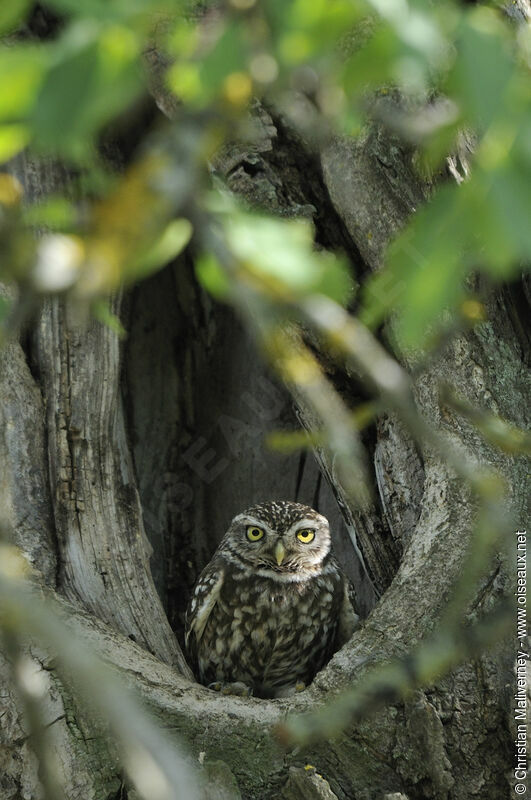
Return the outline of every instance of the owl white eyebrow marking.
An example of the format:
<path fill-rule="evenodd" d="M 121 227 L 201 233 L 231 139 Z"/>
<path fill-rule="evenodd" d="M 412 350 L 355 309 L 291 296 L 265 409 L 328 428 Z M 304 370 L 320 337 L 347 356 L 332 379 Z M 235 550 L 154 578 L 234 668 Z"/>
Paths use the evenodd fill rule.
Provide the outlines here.
<path fill-rule="evenodd" d="M 308 518 L 310 517 L 295 521 L 286 532 L 287 534 L 298 531 L 299 529 L 310 528 L 314 529 L 316 525 L 321 524 L 326 521 L 324 517 L 316 518 L 318 517 Z"/>
<path fill-rule="evenodd" d="M 233 523 L 236 522 L 247 522 L 252 525 L 256 525 L 258 527 L 263 528 L 266 532 L 273 533 L 273 529 L 268 525 L 268 523 L 261 519 L 247 514 L 241 514 L 233 519 Z"/>

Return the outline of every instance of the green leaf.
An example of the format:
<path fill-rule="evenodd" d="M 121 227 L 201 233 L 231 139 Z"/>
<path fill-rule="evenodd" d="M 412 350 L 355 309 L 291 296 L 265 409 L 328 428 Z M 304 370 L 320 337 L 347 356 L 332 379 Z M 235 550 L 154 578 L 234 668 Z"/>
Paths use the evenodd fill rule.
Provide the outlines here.
<path fill-rule="evenodd" d="M 417 212 L 406 229 L 399 235 L 389 248 L 385 268 L 368 281 L 363 290 L 363 306 L 360 316 L 365 323 L 373 326 L 379 323 L 392 308 L 399 308 L 399 333 L 405 344 L 415 346 L 425 342 L 428 330 L 447 307 L 454 305 L 463 294 L 462 279 L 466 272 L 465 247 L 467 243 L 466 218 L 466 206 L 463 202 L 460 188 L 456 186 L 444 186 L 430 203 Z"/>
<path fill-rule="evenodd" d="M 195 264 L 195 269 L 197 277 L 202 286 L 216 298 L 220 300 L 227 299 L 230 293 L 230 283 L 225 272 L 215 257 L 207 253 L 203 253 L 197 260 Z"/>
<path fill-rule="evenodd" d="M 141 75 L 137 61 L 138 51 L 138 42 L 132 33 L 123 27 L 111 26 L 102 30 L 92 22 L 81 22 L 68 29 L 60 45 L 54 48 L 55 62 L 46 74 L 33 110 L 32 121 L 37 145 L 43 149 L 53 151 L 61 150 L 61 154 L 78 157 L 91 152 L 94 134 L 110 119 L 114 117 L 134 99 L 141 87 Z"/>
<path fill-rule="evenodd" d="M 77 212 L 71 201 L 60 195 L 47 197 L 44 201 L 24 208 L 23 213 L 25 223 L 30 226 L 34 226 L 51 230 L 58 230 L 65 231 L 73 228 L 77 220 Z"/>
<path fill-rule="evenodd" d="M 364 92 L 376 89 L 381 92 L 385 84 L 398 85 L 405 91 L 424 91 L 433 81 L 434 73 L 444 63 L 448 46 L 433 15 L 404 4 L 389 3 L 385 0 L 369 0 L 379 15 L 379 19 L 371 20 L 373 31 L 371 36 L 370 25 L 360 26 L 359 33 L 355 30 L 354 51 L 347 61 L 343 70 L 343 86 L 350 91 Z M 361 46 L 356 46 L 357 37 Z M 363 43 L 364 36 L 368 40 Z"/>
<path fill-rule="evenodd" d="M 510 96 L 509 87 L 514 71 L 514 58 L 510 50 L 504 28 L 495 11 L 487 8 L 478 8 L 471 12 L 462 24 L 457 44 L 458 54 L 454 72 L 450 79 L 451 90 L 462 98 L 464 112 L 471 122 L 482 129 L 486 129 L 496 117 L 503 118 L 507 113 L 508 101 Z"/>
<path fill-rule="evenodd" d="M 433 247 L 424 269 L 413 272 L 408 283 L 398 322 L 399 337 L 406 346 L 425 345 L 434 326 L 441 322 L 441 313 L 447 309 L 451 311 L 464 296 L 463 280 L 465 272 L 462 257 L 458 249 L 440 243 L 438 247 Z"/>
<path fill-rule="evenodd" d="M 169 223 L 159 237 L 144 254 L 139 255 L 130 265 L 126 265 L 124 276 L 125 281 L 142 279 L 161 268 L 175 258 L 186 246 L 190 240 L 193 231 L 191 223 L 187 219 L 181 218 Z"/>
<path fill-rule="evenodd" d="M 398 44 L 391 28 L 385 25 L 380 25 L 364 46 L 354 52 L 347 60 L 343 68 L 342 84 L 347 91 L 359 93 L 367 91 L 368 86 L 380 85 L 379 93 L 386 90 L 382 85 L 391 82 L 393 73 L 393 65 L 398 53 Z"/>
<path fill-rule="evenodd" d="M 127 333 L 120 320 L 110 309 L 108 301 L 102 299 L 100 300 L 94 300 L 91 305 L 93 315 L 96 319 L 115 333 L 116 333 L 119 338 L 126 338 Z"/>
<path fill-rule="evenodd" d="M 0 5 L 0 35 L 13 31 L 25 17 L 29 8 L 33 4 L 31 0 L 5 0 Z"/>
<path fill-rule="evenodd" d="M 225 82 L 231 75 L 245 83 L 243 99 L 245 103 L 250 97 L 252 83 L 247 73 L 247 58 L 246 29 L 240 20 L 234 20 L 227 23 L 209 51 L 201 53 L 200 59 L 193 60 L 193 56 L 188 60 L 182 58 L 182 51 L 189 49 L 185 42 L 183 48 L 183 28 L 180 24 L 180 35 L 171 45 L 180 57 L 167 74 L 168 86 L 185 102 L 202 105 L 211 102 L 223 92 Z M 191 45 L 196 37 L 192 28 L 189 35 Z"/>
<path fill-rule="evenodd" d="M 322 293 L 341 303 L 346 303 L 353 290 L 353 282 L 344 263 L 330 253 L 314 251 L 312 226 L 304 220 L 283 220 L 242 213 L 231 216 L 226 223 L 226 232 L 229 246 L 246 271 L 264 281 L 274 293 L 302 296 L 314 293 Z"/>
<path fill-rule="evenodd" d="M 275 27 L 275 38 L 278 44 L 278 54 L 286 64 L 291 65 L 310 60 L 315 60 L 322 55 L 329 59 L 339 39 L 350 33 L 353 25 L 358 21 L 364 9 L 347 0 L 313 0 L 309 2 L 302 0 L 287 3 L 280 0 L 268 3 L 266 12 Z"/>
<path fill-rule="evenodd" d="M 501 265 L 500 274 L 504 277 L 511 273 L 518 272 L 521 266 L 518 262 L 521 258 L 529 261 L 531 257 L 531 227 L 529 214 L 531 207 L 531 174 L 513 169 L 508 164 L 506 169 L 494 172 L 491 176 L 492 186 L 492 201 L 498 214 L 499 222 L 505 230 L 507 238 L 512 241 L 516 251 L 516 258 Z"/>
<path fill-rule="evenodd" d="M 244 71 L 246 67 L 245 55 L 246 47 L 243 40 L 244 29 L 242 25 L 235 22 L 228 25 L 212 50 L 201 61 L 199 67 L 199 77 L 204 97 L 209 98 L 213 97 L 227 76 L 231 74 Z"/>
<path fill-rule="evenodd" d="M 26 125 L 0 125 L 0 163 L 6 162 L 13 157 L 19 152 L 28 144 L 30 137 L 30 133 Z"/>
<path fill-rule="evenodd" d="M 476 255 L 476 265 L 488 272 L 495 278 L 507 277 L 512 271 L 518 260 L 518 249 L 515 241 L 509 232 L 499 212 L 498 202 L 494 197 L 494 190 L 490 177 L 478 168 L 475 172 L 471 181 L 461 187 L 463 195 L 463 204 L 467 210 L 469 236 L 472 243 L 472 248 Z"/>
<path fill-rule="evenodd" d="M 0 94 L 0 119 L 8 121 L 19 121 L 30 109 L 43 76 L 47 60 L 47 52 L 42 48 L 17 44 L 17 46 L 0 48 L 0 74 L 2 78 L 2 90 Z"/>

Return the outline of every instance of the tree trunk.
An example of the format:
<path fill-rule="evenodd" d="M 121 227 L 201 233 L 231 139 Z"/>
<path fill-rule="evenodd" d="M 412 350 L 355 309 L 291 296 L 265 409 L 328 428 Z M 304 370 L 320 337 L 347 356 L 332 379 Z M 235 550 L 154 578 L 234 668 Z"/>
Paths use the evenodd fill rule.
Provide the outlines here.
<path fill-rule="evenodd" d="M 208 298 L 196 281 L 189 260 L 182 258 L 114 303 L 130 334 L 125 342 L 93 320 L 80 329 L 68 304 L 58 299 L 47 301 L 24 344 L 12 343 L 0 353 L 0 471 L 7 522 L 43 582 L 61 596 L 67 624 L 115 665 L 166 727 L 175 732 L 210 780 L 205 796 L 254 799 L 311 797 L 375 800 L 400 792 L 410 799 L 509 798 L 512 694 L 511 649 L 506 642 L 473 663 L 464 664 L 437 684 L 379 712 L 335 740 L 286 754 L 271 735 L 272 727 L 290 713 L 309 711 L 364 674 L 370 665 L 404 653 L 437 627 L 469 544 L 474 508 L 468 490 L 434 451 L 419 454 L 409 434 L 395 417 L 383 414 L 365 437 L 373 468 L 376 501 L 364 514 L 349 506 L 324 454 L 273 454 L 263 443 L 267 432 L 309 423 L 307 409 L 295 405 L 265 365 L 232 311 Z M 318 507 L 333 523 L 335 550 L 353 582 L 364 624 L 305 691 L 292 699 L 272 701 L 223 697 L 192 682 L 180 648 L 184 611 L 190 589 L 234 514 L 256 501 L 275 498 L 302 501 Z M 290 131 L 288 123 L 258 106 L 253 113 L 263 128 L 259 144 L 227 147 L 214 165 L 235 193 L 278 214 L 312 216 L 320 245 L 345 249 L 361 272 L 378 267 L 386 243 L 428 193 L 411 167 L 411 153 L 376 125 L 356 142 L 336 140 L 317 151 Z M 415 402 L 428 423 L 444 432 L 456 449 L 504 474 L 511 489 L 511 511 L 516 525 L 523 522 L 525 474 L 523 461 L 494 452 L 465 420 L 439 404 L 439 383 L 449 380 L 463 397 L 525 427 L 527 342 L 521 326 L 524 291 L 504 289 L 489 299 L 489 321 L 455 338 L 415 379 Z M 36 668 L 44 672 L 50 688 L 47 712 L 65 775 L 67 799 L 102 800 L 126 796 L 119 769 L 101 735 L 57 677 L 45 653 L 31 649 Z M 39 797 L 36 767 L 16 696 L 10 689 L 0 697 L 0 797 Z M 511 586 L 515 566 L 501 553 L 476 593 L 469 614 L 478 615 Z M 53 166 L 40 170 L 22 159 L 17 170 L 30 195 L 46 193 L 58 179 Z M 331 375 L 350 404 L 366 393 L 356 375 Z"/>

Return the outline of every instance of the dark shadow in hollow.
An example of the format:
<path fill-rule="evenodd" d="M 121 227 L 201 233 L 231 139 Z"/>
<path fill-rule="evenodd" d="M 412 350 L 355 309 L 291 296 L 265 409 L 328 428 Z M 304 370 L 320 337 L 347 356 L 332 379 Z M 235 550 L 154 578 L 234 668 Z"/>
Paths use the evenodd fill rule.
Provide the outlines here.
<path fill-rule="evenodd" d="M 147 534 L 153 548 L 151 567 L 154 579 L 172 626 L 182 642 L 183 617 L 189 595 L 201 569 L 208 562 L 233 516 L 256 502 L 273 499 L 295 500 L 315 507 L 330 520 L 335 553 L 356 589 L 358 612 L 364 618 L 376 603 L 376 593 L 353 543 L 332 490 L 311 453 L 280 454 L 268 448 L 263 438 L 271 431 L 299 429 L 290 396 L 264 364 L 255 347 L 230 308 L 213 302 L 197 284 L 190 265 L 183 259 L 138 286 L 129 298 L 123 385 L 131 443 Z"/>

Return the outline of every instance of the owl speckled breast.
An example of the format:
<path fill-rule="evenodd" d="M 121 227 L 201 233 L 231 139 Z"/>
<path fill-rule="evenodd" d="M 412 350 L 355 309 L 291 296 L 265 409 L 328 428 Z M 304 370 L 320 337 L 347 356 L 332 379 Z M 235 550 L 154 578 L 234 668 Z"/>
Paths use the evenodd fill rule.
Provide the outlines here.
<path fill-rule="evenodd" d="M 346 579 L 330 553 L 330 535 L 327 520 L 311 508 L 299 503 L 264 503 L 251 508 L 233 520 L 218 549 L 198 580 L 188 607 L 186 637 L 189 656 L 198 678 L 203 683 L 230 693 L 234 686 L 242 687 L 260 697 L 280 697 L 307 686 L 332 654 L 350 635 L 357 619 L 350 603 Z"/>
<path fill-rule="evenodd" d="M 343 590 L 337 575 L 330 572 L 311 582 L 280 584 L 265 579 L 249 584 L 244 573 L 231 575 L 222 588 L 219 599 L 207 623 L 198 652 L 199 679 L 204 683 L 240 681 L 252 687 L 258 696 L 273 695 L 279 688 L 308 684 L 330 655 L 330 643 L 334 641 Z"/>

